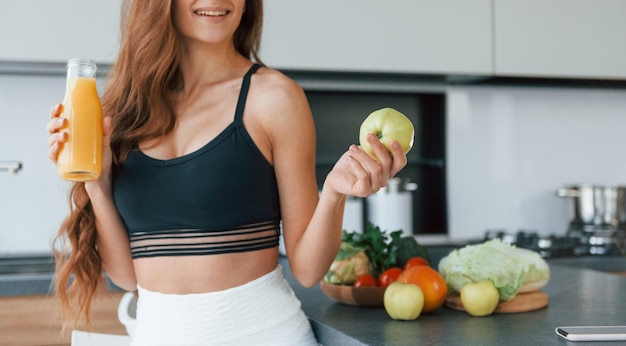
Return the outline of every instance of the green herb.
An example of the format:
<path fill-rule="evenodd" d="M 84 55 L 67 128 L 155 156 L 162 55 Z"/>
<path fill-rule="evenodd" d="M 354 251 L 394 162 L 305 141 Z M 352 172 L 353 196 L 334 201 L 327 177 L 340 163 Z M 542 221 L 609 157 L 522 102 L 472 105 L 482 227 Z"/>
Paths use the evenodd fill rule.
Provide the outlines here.
<path fill-rule="evenodd" d="M 398 230 L 391 232 L 383 232 L 379 227 L 374 225 L 369 221 L 362 233 L 343 231 L 342 240 L 354 246 L 365 249 L 365 252 L 370 261 L 372 268 L 372 274 L 378 276 L 387 269 L 396 265 L 397 253 L 397 247 L 392 241 L 401 237 L 402 230 Z"/>
<path fill-rule="evenodd" d="M 405 237 L 397 238 L 393 239 L 391 245 L 397 247 L 397 258 L 396 256 L 397 266 L 403 268 L 408 260 L 409 260 L 413 257 L 420 257 L 424 259 L 430 263 L 430 258 L 429 254 L 427 250 L 424 246 L 420 245 L 414 237 L 407 236 Z"/>

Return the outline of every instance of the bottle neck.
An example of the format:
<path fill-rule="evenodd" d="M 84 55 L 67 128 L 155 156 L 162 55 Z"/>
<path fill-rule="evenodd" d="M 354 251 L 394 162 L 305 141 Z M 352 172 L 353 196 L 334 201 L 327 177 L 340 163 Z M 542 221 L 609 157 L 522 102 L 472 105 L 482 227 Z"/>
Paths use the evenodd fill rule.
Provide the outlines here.
<path fill-rule="evenodd" d="M 71 59 L 67 62 L 67 79 L 84 78 L 95 78 L 97 67 L 94 61 L 89 59 L 83 58 L 77 58 Z"/>

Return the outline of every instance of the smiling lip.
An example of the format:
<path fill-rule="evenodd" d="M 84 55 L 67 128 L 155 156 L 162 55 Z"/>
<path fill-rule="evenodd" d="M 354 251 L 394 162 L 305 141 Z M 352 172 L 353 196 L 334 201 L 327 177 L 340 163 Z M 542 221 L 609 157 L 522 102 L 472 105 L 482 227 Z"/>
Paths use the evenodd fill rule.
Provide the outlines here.
<path fill-rule="evenodd" d="M 195 10 L 194 13 L 201 16 L 216 17 L 220 17 L 228 15 L 231 12 L 227 10 Z"/>

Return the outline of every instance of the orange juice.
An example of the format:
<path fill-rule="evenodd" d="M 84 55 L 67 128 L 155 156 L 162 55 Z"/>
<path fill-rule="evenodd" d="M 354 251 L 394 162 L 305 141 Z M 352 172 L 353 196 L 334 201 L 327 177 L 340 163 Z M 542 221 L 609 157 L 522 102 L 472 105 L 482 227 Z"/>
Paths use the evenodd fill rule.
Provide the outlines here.
<path fill-rule="evenodd" d="M 96 180 L 100 175 L 102 167 L 102 139 L 103 135 L 102 124 L 102 110 L 96 87 L 95 70 L 95 64 L 88 60 L 93 66 L 94 77 L 82 77 L 70 72 L 71 59 L 68 65 L 68 75 L 65 94 L 63 102 L 63 111 L 62 116 L 66 118 L 68 125 L 63 131 L 67 131 L 68 139 L 61 149 L 57 161 L 59 175 L 64 179 L 74 181 Z"/>

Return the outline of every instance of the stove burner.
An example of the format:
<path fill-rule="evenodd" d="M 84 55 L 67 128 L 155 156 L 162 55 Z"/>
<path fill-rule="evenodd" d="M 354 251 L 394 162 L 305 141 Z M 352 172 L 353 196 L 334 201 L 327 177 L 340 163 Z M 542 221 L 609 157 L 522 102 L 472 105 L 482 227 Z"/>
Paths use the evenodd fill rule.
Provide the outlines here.
<path fill-rule="evenodd" d="M 604 227 L 600 228 L 580 227 L 575 228 L 570 228 L 567 232 L 567 236 L 577 239 L 579 246 L 576 248 L 577 254 L 584 255 L 619 255 L 624 253 L 620 247 L 621 243 L 619 240 L 620 236 L 623 232 L 612 228 Z"/>
<path fill-rule="evenodd" d="M 568 230 L 565 236 L 550 235 L 548 236 L 540 236 L 537 231 L 531 230 L 521 230 L 516 233 L 508 233 L 503 230 L 490 230 L 485 233 L 484 240 L 488 240 L 498 238 L 504 242 L 518 247 L 532 250 L 538 252 L 540 256 L 545 258 L 552 257 L 563 257 L 601 255 L 607 256 L 624 254 L 621 245 L 626 243 L 618 241 L 616 236 L 617 232 L 612 229 L 572 229 Z"/>

